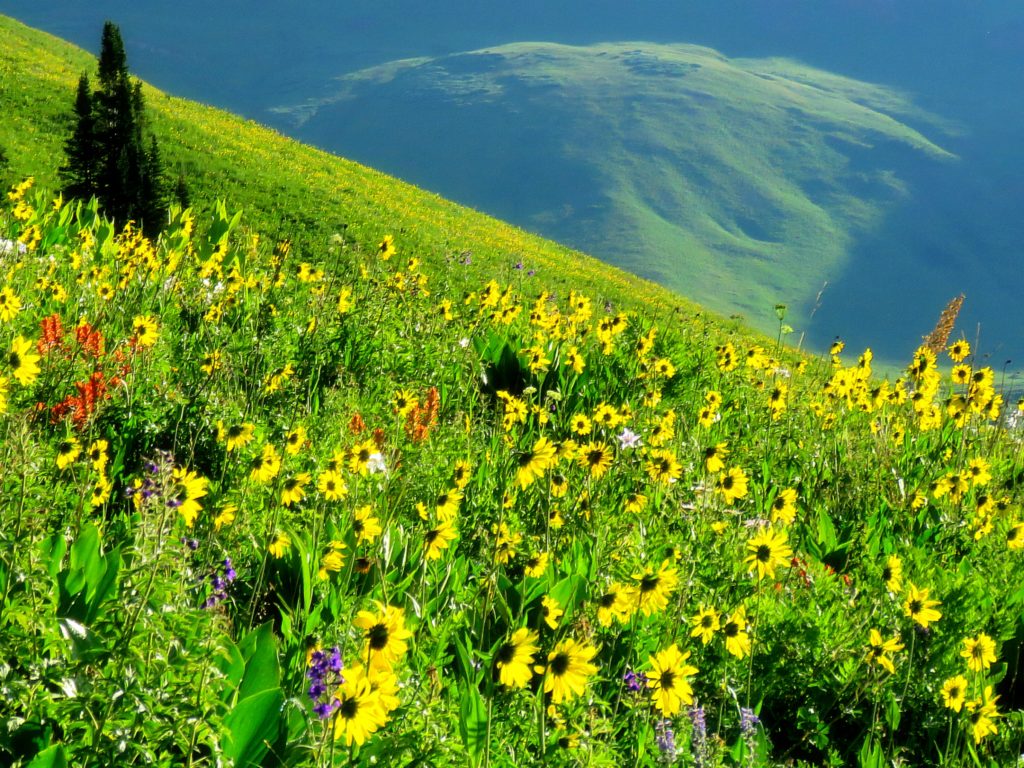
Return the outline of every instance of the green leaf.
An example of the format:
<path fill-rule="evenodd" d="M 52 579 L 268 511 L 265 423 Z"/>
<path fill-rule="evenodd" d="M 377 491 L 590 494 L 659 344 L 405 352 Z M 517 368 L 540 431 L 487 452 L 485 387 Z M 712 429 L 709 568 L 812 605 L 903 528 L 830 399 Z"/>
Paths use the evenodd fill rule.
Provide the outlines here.
<path fill-rule="evenodd" d="M 233 760 L 236 768 L 248 768 L 252 766 L 259 766 L 269 747 L 277 738 L 282 722 L 281 710 L 285 697 L 279 688 L 269 689 L 239 701 L 225 719 L 224 723 L 230 735 L 230 745 L 226 751 L 229 758 Z"/>
<path fill-rule="evenodd" d="M 239 644 L 239 648 L 245 661 L 245 672 L 238 689 L 238 701 L 278 688 L 279 682 L 279 666 L 275 638 L 269 621 L 246 635 Z"/>
<path fill-rule="evenodd" d="M 461 737 L 472 765 L 478 765 L 480 755 L 486 744 L 488 719 L 485 703 L 476 687 L 469 685 L 462 697 L 460 707 L 460 721 L 459 725 Z"/>
<path fill-rule="evenodd" d="M 68 765 L 67 758 L 63 745 L 57 744 L 49 747 L 36 755 L 36 757 L 28 764 L 27 768 L 64 768 Z"/>

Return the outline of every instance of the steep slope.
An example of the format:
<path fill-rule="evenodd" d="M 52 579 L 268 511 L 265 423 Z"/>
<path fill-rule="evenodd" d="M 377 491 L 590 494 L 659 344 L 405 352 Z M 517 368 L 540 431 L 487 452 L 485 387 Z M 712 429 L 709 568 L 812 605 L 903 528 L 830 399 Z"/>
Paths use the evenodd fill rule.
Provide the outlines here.
<path fill-rule="evenodd" d="M 695 298 L 722 312 L 742 312 L 760 327 L 770 326 L 777 301 L 807 307 L 824 281 L 834 281 L 844 267 L 854 240 L 875 229 L 888 207 L 906 195 L 902 168 L 941 163 L 953 156 L 906 122 L 938 127 L 898 92 L 778 59 L 730 59 L 707 47 L 624 42 L 585 46 L 525 42 L 448 56 L 400 61 L 341 77 L 334 95 L 290 109 L 297 134 L 321 146 L 337 149 L 588 252 Z"/>
<path fill-rule="evenodd" d="M 196 207 L 203 208 L 221 197 L 243 207 L 246 221 L 265 236 L 289 237 L 297 249 L 320 252 L 331 235 L 339 233 L 356 246 L 374 248 L 385 234 L 394 234 L 403 256 L 417 256 L 446 281 L 459 285 L 466 271 L 498 277 L 507 276 L 518 262 L 523 262 L 522 280 L 529 280 L 528 271 L 537 271 L 549 289 L 559 291 L 575 287 L 617 304 L 646 304 L 664 312 L 701 310 L 677 295 L 586 256 L 446 200 L 371 169 L 312 148 L 228 113 L 146 87 L 146 99 L 168 166 L 184 169 Z M 33 174 L 41 186 L 56 186 L 56 171 L 62 159 L 62 144 L 70 130 L 69 117 L 74 87 L 81 72 L 95 72 L 95 62 L 89 53 L 0 15 L 0 143 L 10 159 L 9 181 Z"/>

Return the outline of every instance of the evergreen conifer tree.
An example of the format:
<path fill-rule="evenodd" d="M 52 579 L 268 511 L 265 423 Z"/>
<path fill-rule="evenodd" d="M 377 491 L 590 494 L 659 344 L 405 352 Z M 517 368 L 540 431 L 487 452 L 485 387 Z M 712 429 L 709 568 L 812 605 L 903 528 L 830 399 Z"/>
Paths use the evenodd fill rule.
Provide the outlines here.
<path fill-rule="evenodd" d="M 97 196 L 105 213 L 123 223 L 130 219 L 140 222 L 148 233 L 156 233 L 166 218 L 167 194 L 156 137 L 146 131 L 144 99 L 140 82 L 132 80 L 128 70 L 126 53 L 119 28 L 109 21 L 104 24 L 98 67 L 98 88 L 90 96 L 87 76 L 81 78 L 75 105 L 76 128 L 65 146 L 68 160 L 62 171 L 66 194 L 79 197 Z"/>
<path fill-rule="evenodd" d="M 63 191 L 66 196 L 87 199 L 97 194 L 97 174 L 98 150 L 93 113 L 93 100 L 88 77 L 84 72 L 79 80 L 74 107 L 75 125 L 73 132 L 65 144 L 66 164 L 59 169 L 59 175 L 63 184 Z"/>

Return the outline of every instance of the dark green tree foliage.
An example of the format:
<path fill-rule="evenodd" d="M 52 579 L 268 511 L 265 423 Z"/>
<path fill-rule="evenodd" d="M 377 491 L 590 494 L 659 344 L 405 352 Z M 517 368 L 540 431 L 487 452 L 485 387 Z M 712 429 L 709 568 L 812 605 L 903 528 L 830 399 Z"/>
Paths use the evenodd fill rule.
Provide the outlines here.
<path fill-rule="evenodd" d="M 59 171 L 64 193 L 69 197 L 88 198 L 96 194 L 98 150 L 93 113 L 93 100 L 88 77 L 84 72 L 79 80 L 74 107 L 75 125 L 73 132 L 65 144 L 66 163 Z"/>
<path fill-rule="evenodd" d="M 166 216 L 167 194 L 156 138 L 147 131 L 144 99 L 140 83 L 132 80 L 128 70 L 125 50 L 118 26 L 109 21 L 104 24 L 98 67 L 98 88 L 90 96 L 87 76 L 81 78 L 75 105 L 76 128 L 65 146 L 68 160 L 62 171 L 65 194 L 78 197 L 96 196 L 107 214 L 120 221 L 136 220 L 150 233 L 158 231 Z"/>

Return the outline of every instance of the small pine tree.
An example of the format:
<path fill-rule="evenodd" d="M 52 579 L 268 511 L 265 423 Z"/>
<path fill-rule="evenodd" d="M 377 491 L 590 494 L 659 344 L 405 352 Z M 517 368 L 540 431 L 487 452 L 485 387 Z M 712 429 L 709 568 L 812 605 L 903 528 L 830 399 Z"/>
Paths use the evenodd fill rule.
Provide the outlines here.
<path fill-rule="evenodd" d="M 65 196 L 87 199 L 97 194 L 97 163 L 99 152 L 97 144 L 93 111 L 93 100 L 88 77 L 84 72 L 79 80 L 74 107 L 76 121 L 74 131 L 65 143 L 66 163 L 59 170 L 59 175 L 63 185 L 62 190 Z"/>
<path fill-rule="evenodd" d="M 174 192 L 174 197 L 183 210 L 191 207 L 191 198 L 187 183 L 183 173 L 179 172 Z"/>
<path fill-rule="evenodd" d="M 146 230 L 156 232 L 165 223 L 167 211 L 167 199 L 166 184 L 158 146 L 155 136 L 150 135 L 150 147 L 145 156 L 141 182 L 142 186 L 140 198 L 140 216 Z"/>

